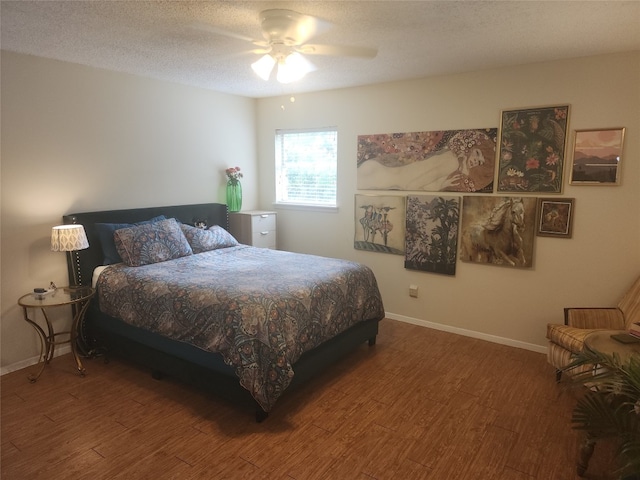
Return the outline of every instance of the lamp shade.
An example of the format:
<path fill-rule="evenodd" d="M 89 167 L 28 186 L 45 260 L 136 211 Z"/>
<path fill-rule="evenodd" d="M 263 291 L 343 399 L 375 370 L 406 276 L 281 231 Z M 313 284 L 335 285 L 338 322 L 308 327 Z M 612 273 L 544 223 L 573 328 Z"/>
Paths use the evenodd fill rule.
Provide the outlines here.
<path fill-rule="evenodd" d="M 251 65 L 252 68 L 257 75 L 264 80 L 267 81 L 269 80 L 272 70 L 276 63 L 276 61 L 270 54 L 266 54 Z"/>
<path fill-rule="evenodd" d="M 83 225 L 62 225 L 53 227 L 51 237 L 51 251 L 75 251 L 85 249 L 89 247 L 88 241 Z"/>
<path fill-rule="evenodd" d="M 268 81 L 271 76 L 273 70 L 277 67 L 277 73 L 276 77 L 279 83 L 290 83 L 299 80 L 307 74 L 315 70 L 315 66 L 300 54 L 296 52 L 290 52 L 284 46 L 285 50 L 279 49 L 269 54 L 266 54 L 251 65 L 254 72 L 264 80 Z"/>
<path fill-rule="evenodd" d="M 314 70 L 316 68 L 299 53 L 295 52 L 290 54 L 282 60 L 278 62 L 278 66 L 277 79 L 279 83 L 290 83 L 298 80 L 304 77 L 308 73 Z"/>

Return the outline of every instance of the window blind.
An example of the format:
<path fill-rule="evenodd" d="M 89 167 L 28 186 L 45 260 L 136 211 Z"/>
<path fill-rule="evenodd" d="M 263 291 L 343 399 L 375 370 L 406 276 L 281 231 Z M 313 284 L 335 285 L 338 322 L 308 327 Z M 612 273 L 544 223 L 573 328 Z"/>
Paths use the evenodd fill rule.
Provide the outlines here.
<path fill-rule="evenodd" d="M 337 184 L 337 130 L 333 128 L 308 130 L 276 130 L 275 154 L 276 162 L 276 202 L 287 203 L 307 205 L 336 206 Z"/>

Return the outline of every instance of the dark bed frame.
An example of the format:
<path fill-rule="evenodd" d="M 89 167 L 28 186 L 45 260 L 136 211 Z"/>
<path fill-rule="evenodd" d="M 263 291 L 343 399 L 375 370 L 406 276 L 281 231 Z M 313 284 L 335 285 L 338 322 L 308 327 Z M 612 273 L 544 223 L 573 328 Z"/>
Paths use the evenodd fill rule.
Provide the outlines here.
<path fill-rule="evenodd" d="M 233 402 L 255 406 L 256 421 L 263 421 L 268 415 L 241 385 L 232 367 L 226 365 L 220 355 L 146 331 L 104 314 L 99 309 L 97 297 L 94 297 L 88 309 L 79 333 L 79 350 L 88 356 L 119 354 L 152 370 L 155 379 L 167 375 L 214 393 Z M 228 230 L 228 218 L 227 205 L 213 203 L 189 205 L 143 208 L 80 213 L 63 215 L 64 224 L 80 224 L 84 226 L 89 243 L 89 249 L 74 252 L 68 258 L 68 265 L 70 284 L 91 285 L 93 272 L 96 267 L 103 264 L 103 254 L 95 223 L 133 223 L 147 220 L 158 215 L 163 215 L 191 225 L 197 222 L 205 222 L 207 226 L 219 225 Z M 293 366 L 295 376 L 289 388 L 293 388 L 311 378 L 326 367 L 365 342 L 375 345 L 380 317 L 358 323 L 346 331 L 303 354 Z"/>

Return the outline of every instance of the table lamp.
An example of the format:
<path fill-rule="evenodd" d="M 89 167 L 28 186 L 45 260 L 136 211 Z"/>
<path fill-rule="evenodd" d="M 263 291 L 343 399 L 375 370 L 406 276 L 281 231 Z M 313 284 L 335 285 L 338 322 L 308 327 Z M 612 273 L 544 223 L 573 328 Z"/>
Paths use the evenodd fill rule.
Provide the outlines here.
<path fill-rule="evenodd" d="M 51 237 L 51 251 L 63 251 L 68 252 L 70 265 L 75 265 L 75 268 L 71 268 L 73 272 L 73 276 L 74 286 L 78 286 L 78 282 L 77 273 L 79 269 L 79 261 L 78 250 L 82 250 L 89 247 L 89 243 L 83 225 L 72 224 L 68 225 L 62 225 L 53 227 Z"/>

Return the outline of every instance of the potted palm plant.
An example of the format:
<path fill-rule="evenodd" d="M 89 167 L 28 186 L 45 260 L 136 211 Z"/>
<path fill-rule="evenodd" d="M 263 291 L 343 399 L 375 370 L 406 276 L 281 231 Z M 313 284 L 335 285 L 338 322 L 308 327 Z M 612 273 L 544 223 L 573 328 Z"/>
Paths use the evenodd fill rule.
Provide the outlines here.
<path fill-rule="evenodd" d="M 588 439 L 581 455 L 587 457 L 581 463 L 585 469 L 595 441 L 601 439 L 611 439 L 617 444 L 616 457 L 620 467 L 616 473 L 623 480 L 640 480 L 640 354 L 634 354 L 623 362 L 617 354 L 610 355 L 585 348 L 583 352 L 575 357 L 567 370 L 577 367 L 592 366 L 572 376 L 572 380 L 587 387 L 583 395 L 578 401 L 573 411 L 572 420 L 573 428 L 584 431 Z"/>

